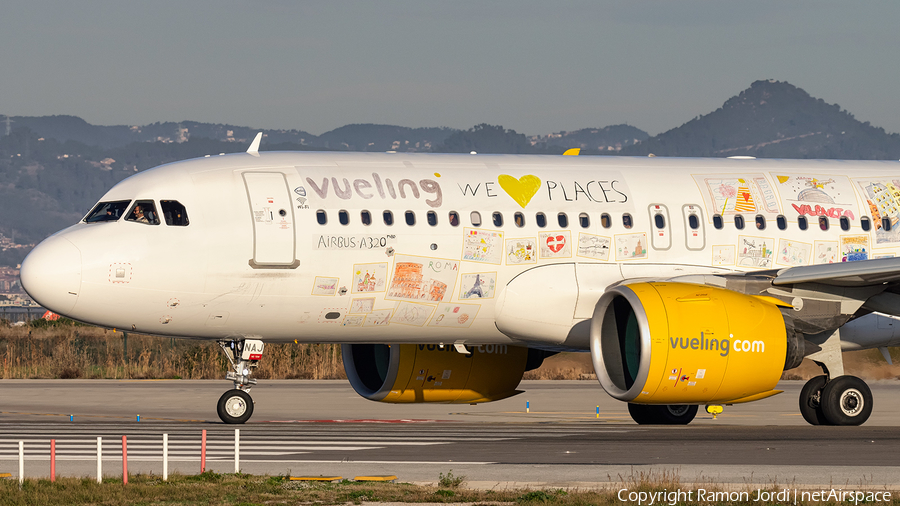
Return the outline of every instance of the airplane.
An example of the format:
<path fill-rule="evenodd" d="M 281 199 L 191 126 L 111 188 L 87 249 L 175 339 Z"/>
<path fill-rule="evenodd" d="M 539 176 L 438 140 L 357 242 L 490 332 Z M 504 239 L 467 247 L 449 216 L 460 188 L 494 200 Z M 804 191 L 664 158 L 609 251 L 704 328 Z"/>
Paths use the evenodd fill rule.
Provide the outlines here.
<path fill-rule="evenodd" d="M 800 391 L 799 410 L 812 425 L 860 425 L 868 419 L 874 406 L 871 391 L 862 379 L 844 374 L 842 351 L 879 348 L 889 362 L 888 347 L 900 344 L 900 162 L 715 158 L 320 152 L 259 152 L 261 133 L 245 153 L 211 156 L 167 164 L 135 174 L 113 186 L 79 222 L 45 239 L 24 259 L 19 276 L 27 293 L 48 310 L 88 324 L 177 338 L 216 340 L 231 364 L 225 377 L 233 383 L 216 404 L 224 423 L 245 423 L 255 407 L 249 392 L 267 343 L 340 343 L 348 381 L 363 398 L 386 403 L 482 403 L 514 396 L 524 373 L 559 351 L 589 352 L 602 389 L 625 403 L 638 424 L 688 424 L 702 406 L 715 415 L 725 406 L 770 398 L 782 374 L 809 358 L 823 370 Z"/>

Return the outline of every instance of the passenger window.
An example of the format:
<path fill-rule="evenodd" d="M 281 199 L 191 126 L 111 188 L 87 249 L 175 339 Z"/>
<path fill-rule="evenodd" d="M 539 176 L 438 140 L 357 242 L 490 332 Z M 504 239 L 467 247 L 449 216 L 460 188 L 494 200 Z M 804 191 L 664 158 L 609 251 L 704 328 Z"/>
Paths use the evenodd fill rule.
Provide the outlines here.
<path fill-rule="evenodd" d="M 740 230 L 744 229 L 745 224 L 744 219 L 742 215 L 735 215 L 734 220 L 735 227 Z"/>
<path fill-rule="evenodd" d="M 626 213 L 624 214 L 623 215 L 623 226 L 627 229 L 631 229 L 633 225 L 633 220 L 631 215 L 627 213 Z"/>
<path fill-rule="evenodd" d="M 415 212 L 411 211 L 406 211 L 405 214 L 405 220 L 408 226 L 414 226 L 416 222 Z"/>
<path fill-rule="evenodd" d="M 861 224 L 861 226 L 864 231 L 870 231 L 871 227 L 871 222 L 869 218 L 865 216 L 864 216 L 860 218 Z"/>
<path fill-rule="evenodd" d="M 695 214 L 690 214 L 688 219 L 689 225 L 689 226 L 692 230 L 696 230 L 699 229 L 700 224 L 698 216 Z"/>
<path fill-rule="evenodd" d="M 537 213 L 536 216 L 536 221 L 537 225 L 541 228 L 545 228 L 547 224 L 546 216 L 542 213 Z"/>
<path fill-rule="evenodd" d="M 785 230 L 787 227 L 787 223 L 786 218 L 782 215 L 778 215 L 776 219 L 778 229 L 781 230 Z"/>
<path fill-rule="evenodd" d="M 590 226 L 590 222 L 589 215 L 586 213 L 580 213 L 579 216 L 579 222 L 581 227 L 583 228 L 587 228 Z"/>
<path fill-rule="evenodd" d="M 717 214 L 713 215 L 713 220 L 714 228 L 722 230 L 724 226 L 724 221 L 721 215 Z"/>
<path fill-rule="evenodd" d="M 152 200 L 137 200 L 126 218 L 126 221 L 130 221 L 147 224 L 155 225 L 159 225 L 160 221 L 156 212 L 155 206 Z"/>
<path fill-rule="evenodd" d="M 567 228 L 568 226 L 568 219 L 566 214 L 561 212 L 562 213 L 558 213 L 558 223 L 561 228 Z"/>
<path fill-rule="evenodd" d="M 890 231 L 892 227 L 891 219 L 887 217 L 883 217 L 882 220 L 882 227 L 883 227 L 885 231 Z"/>
<path fill-rule="evenodd" d="M 826 231 L 829 229 L 829 221 L 827 216 L 819 216 L 818 220 L 819 226 L 821 230 Z"/>
<path fill-rule="evenodd" d="M 340 210 L 339 213 L 339 221 L 341 225 L 348 225 L 349 223 L 349 213 L 345 210 Z"/>
<path fill-rule="evenodd" d="M 367 226 L 371 225 L 372 221 L 372 217 L 370 212 L 368 210 L 365 210 L 361 211 L 361 220 L 362 224 Z"/>
<path fill-rule="evenodd" d="M 130 200 L 122 200 L 124 201 L 104 202 L 98 203 L 92 211 L 84 219 L 85 222 L 90 223 L 109 221 L 116 221 L 123 215 L 125 210 L 131 202 Z"/>
<path fill-rule="evenodd" d="M 451 226 L 456 227 L 458 226 L 460 221 L 459 216 L 459 214 L 455 211 L 450 211 L 449 214 L 449 222 Z"/>
<path fill-rule="evenodd" d="M 664 229 L 665 227 L 665 220 L 664 216 L 660 214 L 656 214 L 655 216 L 654 214 L 654 223 L 657 229 Z"/>
<path fill-rule="evenodd" d="M 798 225 L 801 230 L 807 230 L 808 226 L 808 221 L 806 217 L 802 215 L 798 217 Z"/>
<path fill-rule="evenodd" d="M 499 212 L 493 212 L 492 217 L 493 225 L 496 227 L 502 227 L 503 223 L 503 218 L 501 213 Z"/>
<path fill-rule="evenodd" d="M 430 226 L 436 226 L 437 224 L 437 216 L 436 212 L 432 211 L 428 211 L 427 214 L 427 221 Z"/>
<path fill-rule="evenodd" d="M 385 225 L 391 226 L 394 222 L 393 216 L 391 211 L 384 211 L 383 214 L 383 218 Z"/>
<path fill-rule="evenodd" d="M 326 211 L 322 210 L 317 210 L 316 215 L 317 222 L 321 225 L 325 225 L 327 222 L 327 216 Z"/>
<path fill-rule="evenodd" d="M 848 231 L 850 228 L 850 220 L 846 216 L 842 216 L 839 220 L 840 226 L 843 231 Z"/>
<path fill-rule="evenodd" d="M 482 225 L 482 220 L 479 212 L 473 210 L 470 214 L 470 220 L 472 225 L 477 227 Z"/>
<path fill-rule="evenodd" d="M 612 221 L 610 215 L 604 212 L 601 216 L 601 226 L 604 228 L 610 228 L 612 225 Z"/>
<path fill-rule="evenodd" d="M 766 228 L 766 224 L 765 217 L 761 215 L 757 215 L 755 219 L 756 227 L 759 230 L 763 230 Z"/>
<path fill-rule="evenodd" d="M 185 207 L 180 202 L 172 200 L 161 200 L 160 203 L 165 221 L 168 226 L 188 226 L 189 222 Z"/>
<path fill-rule="evenodd" d="M 522 227 L 525 225 L 525 221 L 524 214 L 520 212 L 516 212 L 514 216 L 515 223 L 517 227 Z"/>

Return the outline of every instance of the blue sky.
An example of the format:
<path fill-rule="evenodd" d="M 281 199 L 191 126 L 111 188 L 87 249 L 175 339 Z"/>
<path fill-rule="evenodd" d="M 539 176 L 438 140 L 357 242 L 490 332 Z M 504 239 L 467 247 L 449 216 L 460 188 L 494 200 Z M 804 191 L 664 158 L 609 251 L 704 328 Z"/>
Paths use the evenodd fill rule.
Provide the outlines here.
<path fill-rule="evenodd" d="M 144 124 L 159 121 L 197 120 L 270 128 L 296 128 L 319 134 L 350 122 L 467 128 L 478 123 L 500 124 L 529 135 L 628 122 L 655 135 L 713 110 L 758 79 L 777 79 L 789 82 L 888 131 L 900 133 L 900 29 L 900 2 L 892 0 L 862 2 L 766 0 L 753 1 L 645 0 L 601 1 L 465 0 L 442 1 L 163 1 L 129 2 L 94 0 L 63 2 L 3 0 L 0 29 L 0 114 L 24 115 L 74 114 L 96 124 Z"/>

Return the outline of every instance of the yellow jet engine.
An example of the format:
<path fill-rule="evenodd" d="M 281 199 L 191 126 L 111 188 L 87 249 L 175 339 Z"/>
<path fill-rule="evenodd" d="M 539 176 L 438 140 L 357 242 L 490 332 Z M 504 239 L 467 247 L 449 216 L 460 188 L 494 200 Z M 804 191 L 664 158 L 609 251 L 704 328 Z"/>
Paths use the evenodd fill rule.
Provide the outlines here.
<path fill-rule="evenodd" d="M 443 403 L 472 404 L 503 399 L 522 392 L 516 389 L 526 371 L 539 367 L 544 357 L 553 353 L 502 344 L 468 345 L 469 354 L 458 353 L 453 346 L 414 344 L 344 344 L 342 348 L 344 367 L 351 385 L 358 394 L 370 400 L 392 403 Z"/>
<path fill-rule="evenodd" d="M 772 297 L 747 295 L 722 288 L 684 283 L 644 282 L 613 287 L 602 296 L 595 307 L 591 324 L 590 341 L 593 364 L 601 385 L 611 396 L 630 403 L 660 405 L 730 404 L 761 399 L 780 392 L 774 390 L 783 370 L 795 367 L 803 357 L 801 336 L 788 330 L 780 308 L 790 306 Z"/>

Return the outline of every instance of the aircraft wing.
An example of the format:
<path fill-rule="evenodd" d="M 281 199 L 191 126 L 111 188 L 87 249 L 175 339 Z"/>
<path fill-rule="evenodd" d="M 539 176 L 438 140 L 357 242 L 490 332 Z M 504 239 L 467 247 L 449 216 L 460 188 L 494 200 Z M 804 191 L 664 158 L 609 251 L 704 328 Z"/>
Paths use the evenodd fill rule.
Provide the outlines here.
<path fill-rule="evenodd" d="M 889 283 L 900 282 L 900 257 L 859 261 L 794 267 L 778 270 L 772 282 L 775 286 L 794 285 L 805 283 L 817 283 L 826 285 L 850 287 L 859 287 Z"/>

